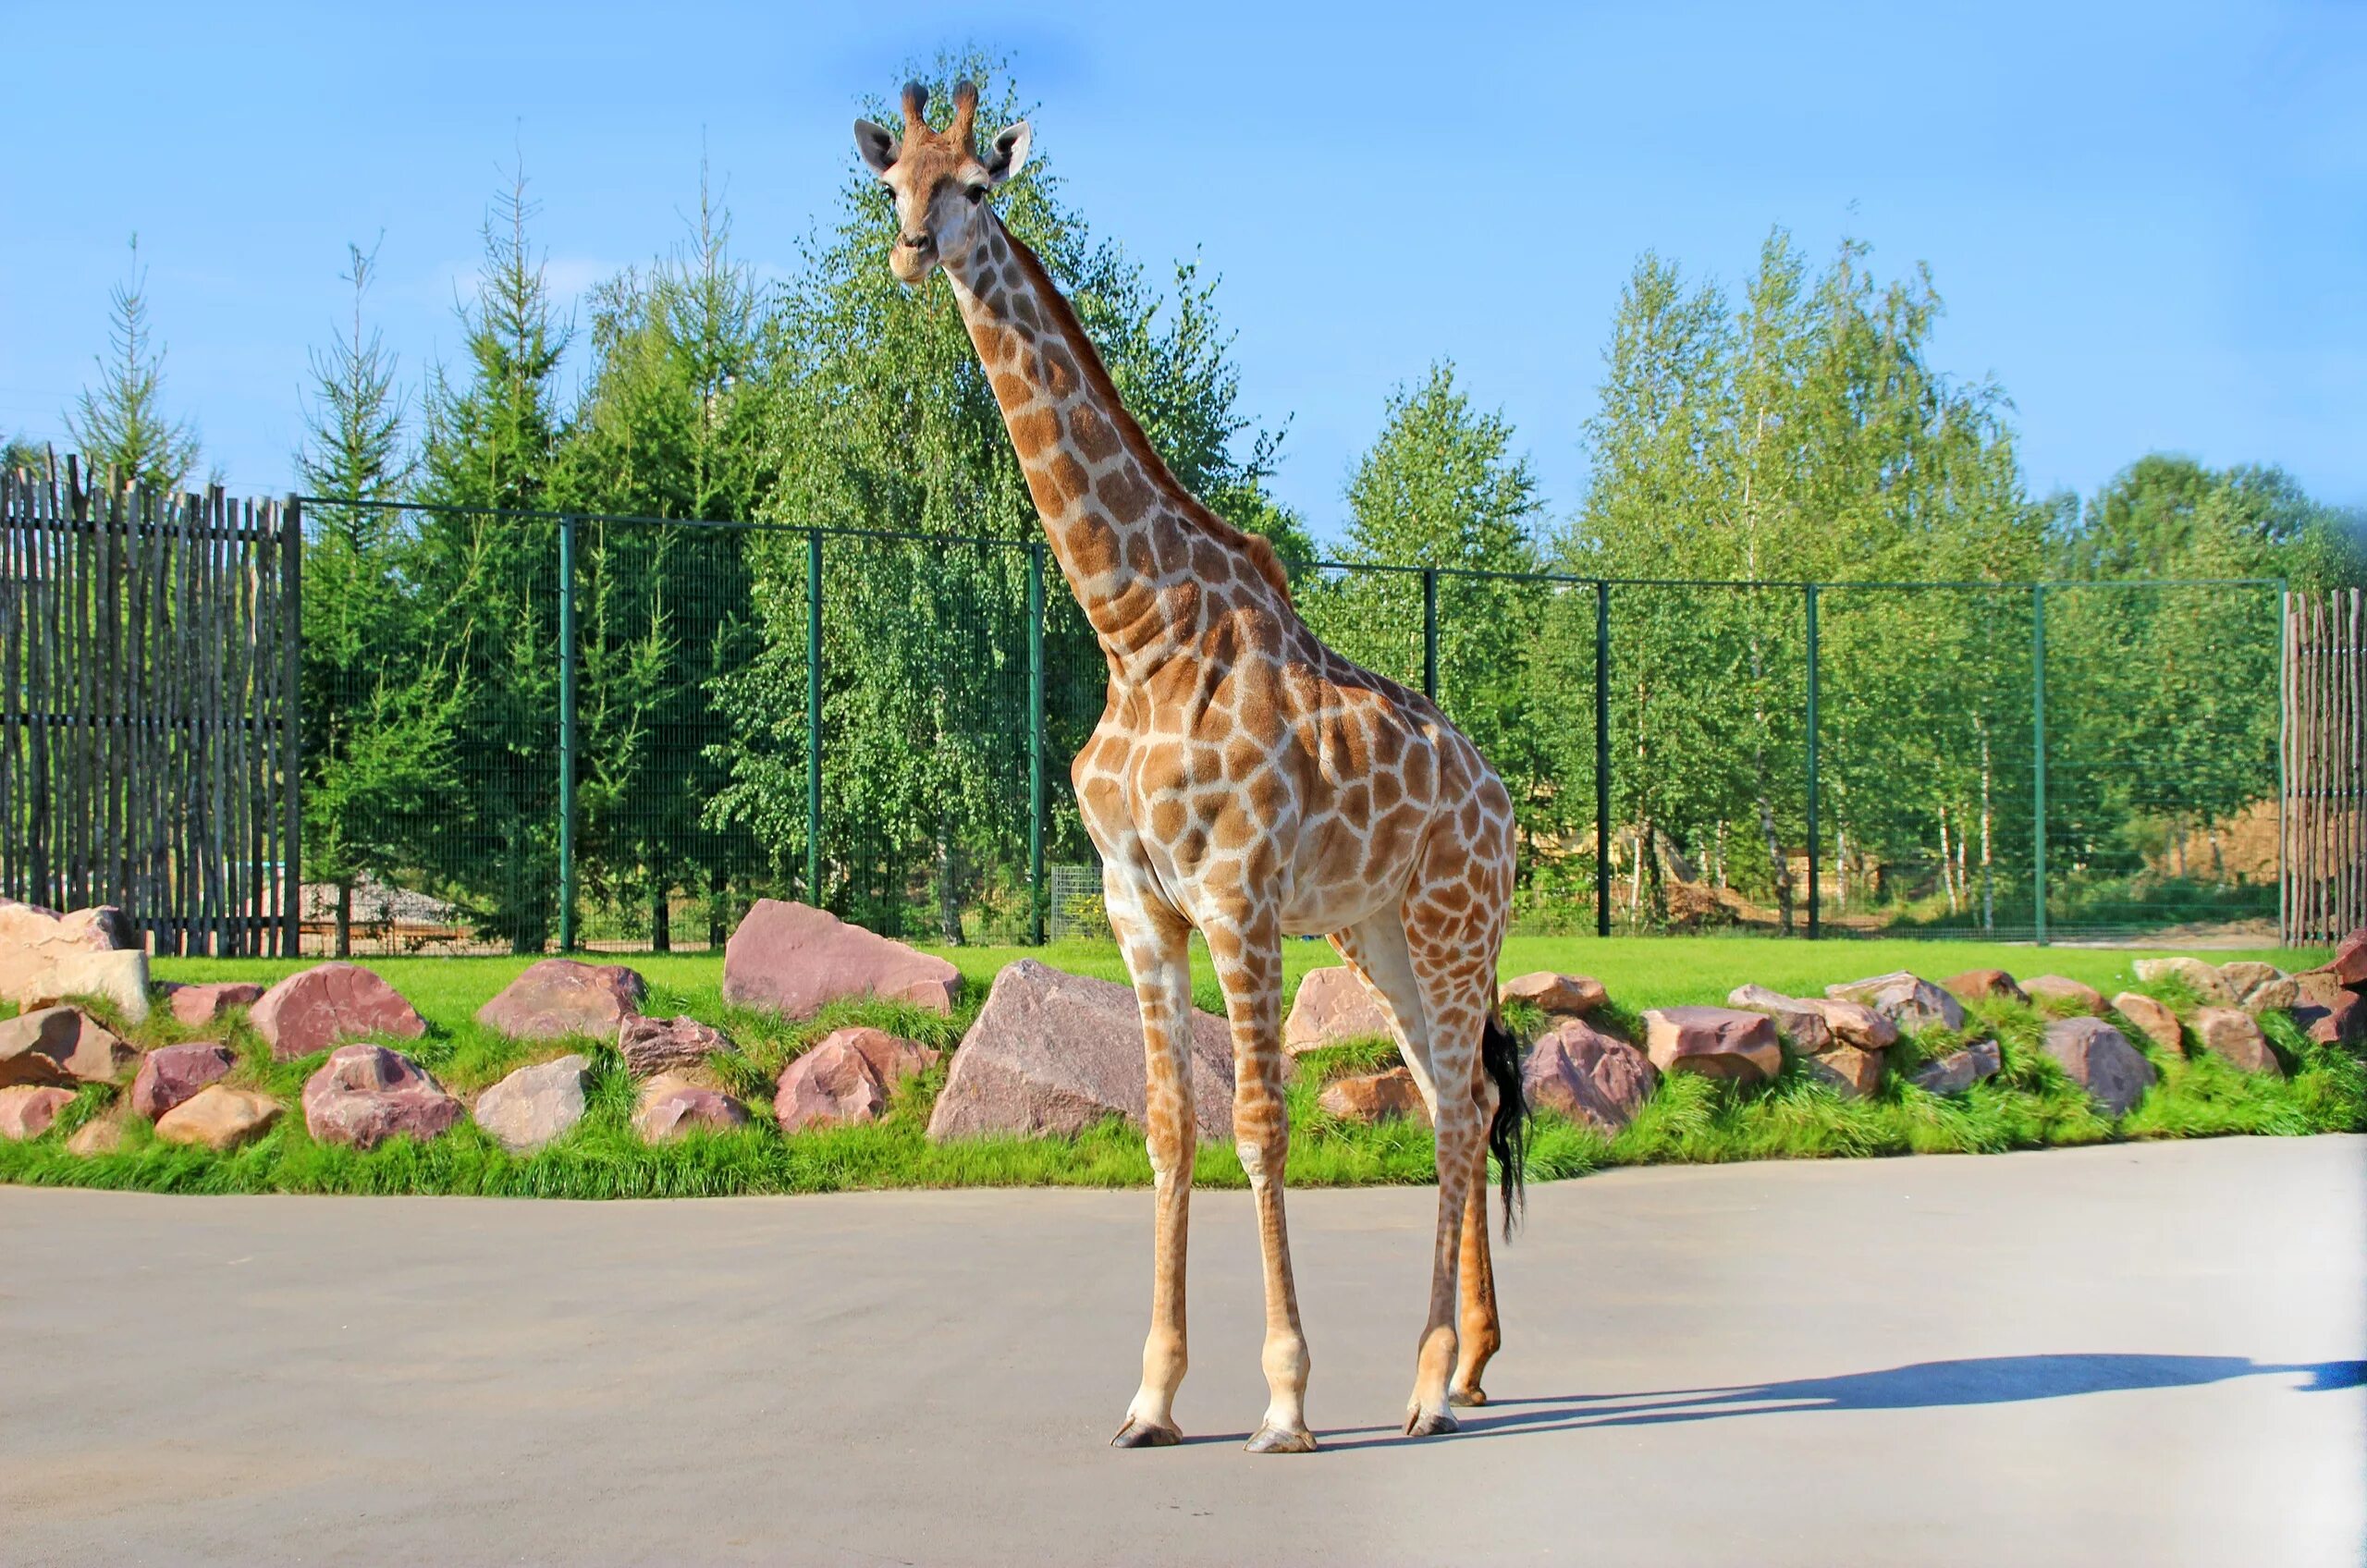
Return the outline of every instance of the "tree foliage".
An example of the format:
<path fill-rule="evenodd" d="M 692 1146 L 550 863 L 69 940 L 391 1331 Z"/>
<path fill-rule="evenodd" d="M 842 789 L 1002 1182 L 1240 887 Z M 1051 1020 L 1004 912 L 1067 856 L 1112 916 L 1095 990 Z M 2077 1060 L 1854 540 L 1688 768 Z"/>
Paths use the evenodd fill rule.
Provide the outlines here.
<path fill-rule="evenodd" d="M 130 239 L 131 263 L 128 276 L 110 287 L 109 351 L 94 359 L 99 379 L 80 393 L 65 419 L 71 437 L 96 476 L 112 476 L 115 484 L 140 483 L 161 491 L 180 489 L 199 461 L 201 443 L 193 424 L 166 411 L 164 395 L 165 349 L 149 319 L 145 269 L 140 264 L 137 235 Z"/>

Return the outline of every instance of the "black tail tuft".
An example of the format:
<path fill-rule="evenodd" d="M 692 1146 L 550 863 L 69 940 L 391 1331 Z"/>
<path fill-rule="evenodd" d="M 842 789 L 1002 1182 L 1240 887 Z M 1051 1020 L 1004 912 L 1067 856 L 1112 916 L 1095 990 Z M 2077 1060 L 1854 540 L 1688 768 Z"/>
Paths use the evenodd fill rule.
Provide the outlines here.
<path fill-rule="evenodd" d="M 1481 1064 L 1498 1092 L 1499 1101 L 1489 1132 L 1489 1150 L 1499 1165 L 1500 1189 L 1504 1207 L 1502 1232 L 1508 1240 L 1525 1202 L 1525 1167 L 1529 1112 L 1523 1093 L 1517 1041 L 1492 1011 L 1485 1022 L 1481 1045 Z"/>

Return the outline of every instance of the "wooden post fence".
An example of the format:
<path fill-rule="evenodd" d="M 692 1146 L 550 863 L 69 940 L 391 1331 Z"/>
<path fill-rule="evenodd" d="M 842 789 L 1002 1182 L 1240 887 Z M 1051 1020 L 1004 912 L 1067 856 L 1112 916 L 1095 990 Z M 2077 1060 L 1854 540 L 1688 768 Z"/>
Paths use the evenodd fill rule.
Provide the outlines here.
<path fill-rule="evenodd" d="M 61 475 L 0 474 L 0 895 L 60 909 L 117 904 L 160 951 L 224 954 L 291 953 L 298 928 L 300 752 L 296 689 L 300 542 L 293 507 L 206 495 L 163 496 L 141 487 L 86 489 L 71 459 Z"/>
<path fill-rule="evenodd" d="M 2285 767 L 2283 940 L 2289 945 L 2327 945 L 2367 924 L 2367 593 L 2355 589 L 2287 595 L 2283 705 Z"/>

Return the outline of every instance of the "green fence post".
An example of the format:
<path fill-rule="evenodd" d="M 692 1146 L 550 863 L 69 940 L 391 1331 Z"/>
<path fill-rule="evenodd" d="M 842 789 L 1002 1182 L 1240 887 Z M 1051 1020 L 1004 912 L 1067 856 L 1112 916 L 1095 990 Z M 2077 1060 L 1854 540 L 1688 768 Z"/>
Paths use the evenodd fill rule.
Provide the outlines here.
<path fill-rule="evenodd" d="M 1595 685 L 1595 803 L 1597 836 L 1596 896 L 1596 935 L 1607 937 L 1611 933 L 1611 867 L 1610 846 L 1611 823 L 1610 674 L 1610 583 L 1606 581 L 1596 582 Z"/>
<path fill-rule="evenodd" d="M 1423 572 L 1423 630 L 1424 639 L 1423 690 L 1426 696 L 1434 703 L 1438 700 L 1439 682 L 1438 655 L 1438 572 L 1436 568 L 1424 568 Z"/>
<path fill-rule="evenodd" d="M 576 778 L 580 739 L 577 692 L 578 633 L 575 582 L 576 519 L 565 516 L 559 522 L 558 552 L 559 733 L 559 883 L 558 945 L 561 951 L 574 950 L 577 942 Z"/>
<path fill-rule="evenodd" d="M 1043 622 L 1045 605 L 1045 542 L 1039 537 L 1030 542 L 1027 588 L 1029 710 L 1029 812 L 1028 842 L 1031 945 L 1041 946 L 1046 942 L 1049 902 L 1044 860 L 1046 797 L 1044 716 L 1046 698 Z"/>
<path fill-rule="evenodd" d="M 805 893 L 808 901 L 817 908 L 822 906 L 820 827 L 821 822 L 822 643 L 822 534 L 817 528 L 807 529 L 807 680 L 806 783 L 807 827 Z"/>
<path fill-rule="evenodd" d="M 1820 848 L 1819 832 L 1820 774 L 1819 708 L 1819 586 L 1812 582 L 1805 584 L 1806 699 L 1806 815 L 1808 889 L 1807 896 L 1807 934 L 1809 940 L 1817 940 L 1821 934 Z"/>
<path fill-rule="evenodd" d="M 2040 582 L 2032 587 L 2033 630 L 2033 752 L 2034 938 L 2039 946 L 2047 945 L 2047 800 L 2045 711 L 2045 585 Z"/>

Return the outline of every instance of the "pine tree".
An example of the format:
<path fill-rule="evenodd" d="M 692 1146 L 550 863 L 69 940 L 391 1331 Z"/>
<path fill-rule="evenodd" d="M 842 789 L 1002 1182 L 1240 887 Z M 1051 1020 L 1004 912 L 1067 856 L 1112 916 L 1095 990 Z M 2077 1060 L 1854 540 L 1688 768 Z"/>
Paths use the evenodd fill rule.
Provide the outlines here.
<path fill-rule="evenodd" d="M 110 475 L 117 484 L 141 483 L 159 491 L 178 490 L 199 461 L 200 439 L 190 422 L 166 415 L 163 398 L 165 348 L 155 340 L 149 318 L 145 269 L 140 264 L 137 234 L 130 240 L 131 264 L 129 276 L 110 288 L 109 354 L 94 359 L 100 375 L 96 385 L 82 391 L 66 419 L 69 434 L 96 475 Z"/>

